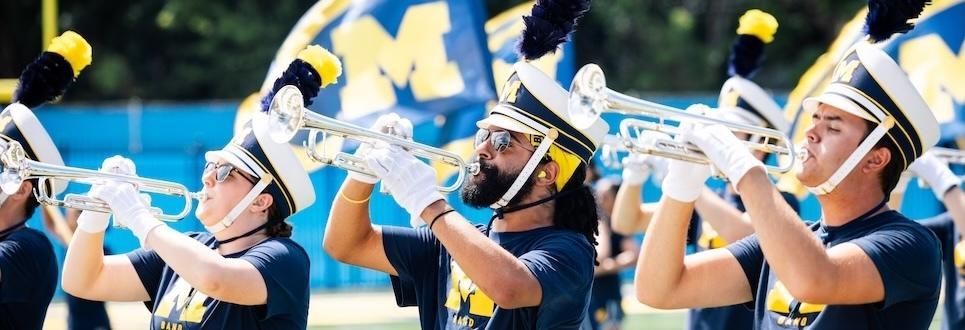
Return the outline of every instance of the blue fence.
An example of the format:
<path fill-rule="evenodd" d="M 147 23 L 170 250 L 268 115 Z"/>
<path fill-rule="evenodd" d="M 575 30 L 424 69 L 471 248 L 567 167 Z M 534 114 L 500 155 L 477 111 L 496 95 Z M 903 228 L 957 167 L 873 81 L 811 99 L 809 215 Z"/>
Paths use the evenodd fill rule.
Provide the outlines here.
<path fill-rule="evenodd" d="M 68 165 L 93 169 L 98 167 L 104 158 L 118 154 L 134 159 L 140 176 L 179 182 L 195 191 L 199 190 L 204 152 L 220 148 L 230 139 L 237 103 L 205 103 L 200 104 L 147 104 L 143 105 L 49 106 L 38 110 L 37 114 L 53 138 Z M 305 247 L 311 259 L 311 285 L 313 289 L 371 288 L 384 288 L 389 286 L 388 278 L 383 274 L 339 263 L 330 258 L 322 249 L 322 239 L 331 202 L 345 175 L 343 171 L 329 168 L 320 170 L 310 175 L 316 189 L 317 199 L 313 206 L 290 219 L 295 228 L 293 238 Z M 372 201 L 372 216 L 377 224 L 408 226 L 408 216 L 390 197 L 377 194 Z M 915 208 L 904 207 L 910 217 L 922 217 L 934 214 L 940 210 L 930 193 L 911 185 L 906 204 Z M 127 230 L 109 229 L 105 244 L 114 253 L 122 253 L 137 247 L 136 239 Z M 659 98 L 662 103 L 683 107 L 694 102 L 713 104 L 715 99 L 708 97 Z M 468 218 L 483 222 L 492 214 L 487 210 L 472 210 L 461 205 L 454 194 L 450 199 Z M 421 141 L 435 141 L 438 131 L 431 122 L 416 127 L 415 137 Z M 203 227 L 193 215 L 171 226 L 182 231 L 204 231 Z M 817 204 L 813 197 L 803 202 L 803 218 L 813 220 L 819 217 Z M 643 199 L 654 202 L 659 196 L 659 190 L 651 185 Z M 153 203 L 167 209 L 178 207 L 176 201 L 161 199 Z M 28 223 L 35 228 L 43 227 L 38 215 Z M 73 184 L 68 191 L 84 192 L 88 187 Z M 614 118 L 607 117 L 613 128 L 617 124 Z M 64 249 L 58 245 L 58 253 L 63 257 Z"/>

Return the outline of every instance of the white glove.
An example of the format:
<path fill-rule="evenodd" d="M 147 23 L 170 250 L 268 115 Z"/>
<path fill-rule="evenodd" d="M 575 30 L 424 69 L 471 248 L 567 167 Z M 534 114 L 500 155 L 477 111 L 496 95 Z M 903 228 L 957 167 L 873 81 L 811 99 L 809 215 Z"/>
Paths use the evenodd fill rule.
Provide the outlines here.
<path fill-rule="evenodd" d="M 399 147 L 382 144 L 374 145 L 368 154 L 364 155 L 367 166 L 382 180 L 382 186 L 388 190 L 399 205 L 406 209 L 413 217 L 420 217 L 423 210 L 432 203 L 443 198 L 437 189 L 435 170 L 430 166 Z"/>
<path fill-rule="evenodd" d="M 106 213 L 94 211 L 88 211 L 84 210 L 78 217 L 77 222 L 77 228 L 88 233 L 99 233 L 105 231 L 109 224 L 110 213 Z M 131 160 L 118 155 L 115 155 L 104 160 L 99 170 L 100 172 L 130 175 L 136 175 L 136 166 Z M 93 191 L 95 187 L 90 190 Z M 90 198 L 90 191 L 88 195 Z"/>
<path fill-rule="evenodd" d="M 661 186 L 663 193 L 668 197 L 681 202 L 694 202 L 699 196 L 707 179 L 711 176 L 711 168 L 707 165 L 688 162 L 672 159 L 667 160 L 667 173 Z"/>
<path fill-rule="evenodd" d="M 683 132 L 684 140 L 694 144 L 710 159 L 714 166 L 726 176 L 732 185 L 735 191 L 738 191 L 737 186 L 745 174 L 751 169 L 757 167 L 764 168 L 764 164 L 752 154 L 742 141 L 735 136 L 732 131 L 721 125 L 704 125 L 696 124 Z"/>
<path fill-rule="evenodd" d="M 112 181 L 95 187 L 90 193 L 92 197 L 99 199 L 107 203 L 111 209 L 115 219 L 122 225 L 130 229 L 139 240 L 142 247 L 148 248 L 146 241 L 147 235 L 155 228 L 163 224 L 154 217 L 138 192 L 132 184 L 124 182 L 114 182 Z"/>
<path fill-rule="evenodd" d="M 405 139 L 411 140 L 413 133 L 413 126 L 409 119 L 401 117 L 395 113 L 388 113 L 390 114 L 381 115 L 369 129 L 372 131 L 393 135 Z M 347 178 L 368 184 L 376 184 L 379 178 L 364 174 L 350 171 Z M 354 154 L 356 157 L 362 157 L 372 150 L 371 144 L 367 143 L 361 143 Z"/>
<path fill-rule="evenodd" d="M 909 166 L 909 170 L 915 174 L 931 188 L 938 200 L 942 201 L 945 194 L 951 189 L 959 185 L 961 181 L 950 169 L 947 163 L 930 153 L 926 152 Z"/>
<path fill-rule="evenodd" d="M 622 160 L 623 169 L 622 174 L 622 178 L 623 184 L 634 186 L 642 185 L 650 175 L 651 171 L 651 167 L 648 163 L 648 158 L 655 158 L 650 156 L 641 154 L 631 154 Z"/>

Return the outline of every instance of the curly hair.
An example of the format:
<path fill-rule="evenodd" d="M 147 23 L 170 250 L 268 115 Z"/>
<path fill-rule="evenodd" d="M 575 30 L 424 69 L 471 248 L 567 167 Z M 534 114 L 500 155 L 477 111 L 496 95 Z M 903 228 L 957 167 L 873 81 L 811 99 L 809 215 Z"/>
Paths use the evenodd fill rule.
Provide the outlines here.
<path fill-rule="evenodd" d="M 599 233 L 598 227 L 599 223 L 599 215 L 596 200 L 590 188 L 584 184 L 586 173 L 586 164 L 579 164 L 573 175 L 559 193 L 563 194 L 554 201 L 554 223 L 556 227 L 571 230 L 583 234 L 589 243 L 594 246 L 598 245 L 596 237 Z M 596 252 L 594 248 L 594 260 L 596 260 Z M 598 265 L 597 261 L 593 262 Z"/>

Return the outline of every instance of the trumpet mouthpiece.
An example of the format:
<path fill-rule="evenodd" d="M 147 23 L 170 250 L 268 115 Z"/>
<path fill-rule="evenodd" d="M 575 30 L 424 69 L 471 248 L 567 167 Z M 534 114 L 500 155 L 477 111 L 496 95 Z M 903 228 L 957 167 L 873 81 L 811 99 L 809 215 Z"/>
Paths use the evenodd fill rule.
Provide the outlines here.
<path fill-rule="evenodd" d="M 189 196 L 193 199 L 200 201 L 203 201 L 205 198 L 205 193 L 202 191 L 198 191 L 200 192 L 193 192 L 189 193 Z"/>
<path fill-rule="evenodd" d="M 467 165 L 467 172 L 470 174 L 475 176 L 476 175 L 480 172 L 480 165 L 477 161 L 477 163 L 472 163 Z"/>

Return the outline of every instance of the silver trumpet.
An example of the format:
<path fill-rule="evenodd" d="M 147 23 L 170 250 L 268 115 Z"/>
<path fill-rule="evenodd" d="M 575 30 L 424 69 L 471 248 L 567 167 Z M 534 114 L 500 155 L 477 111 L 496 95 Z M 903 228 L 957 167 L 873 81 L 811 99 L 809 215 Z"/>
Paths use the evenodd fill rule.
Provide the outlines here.
<path fill-rule="evenodd" d="M 346 170 L 375 176 L 362 159 L 347 153 L 339 152 L 330 158 L 317 149 L 318 140 L 317 135 L 322 133 L 322 142 L 330 135 L 372 144 L 380 141 L 407 149 L 418 157 L 438 161 L 459 168 L 457 178 L 451 185 L 438 187 L 439 191 L 447 193 L 458 190 L 466 178 L 466 174 L 476 175 L 480 169 L 478 163 L 468 164 L 457 154 L 389 134 L 374 132 L 368 129 L 319 114 L 305 108 L 302 94 L 298 88 L 290 85 L 283 87 L 276 92 L 269 109 L 269 129 L 271 137 L 277 143 L 288 143 L 299 130 L 309 130 L 309 138 L 304 144 L 307 154 L 312 160 Z"/>
<path fill-rule="evenodd" d="M 37 185 L 34 194 L 38 202 L 48 205 L 107 213 L 111 212 L 109 205 L 103 201 L 82 195 L 74 194 L 67 194 L 62 200 L 56 198 L 50 188 L 48 182 L 52 180 L 61 180 L 69 182 L 75 182 L 92 185 L 104 183 L 108 181 L 128 182 L 138 187 L 141 192 L 184 197 L 184 206 L 181 211 L 176 214 L 166 214 L 160 209 L 152 206 L 151 211 L 159 220 L 170 221 L 176 221 L 182 219 L 188 215 L 192 208 L 193 199 L 200 199 L 200 193 L 191 192 L 183 185 L 176 183 L 127 175 L 108 173 L 93 170 L 43 163 L 26 158 L 25 151 L 18 141 L 0 141 L 0 163 L 3 167 L 0 177 L 0 187 L 6 194 L 14 194 L 19 188 L 23 181 L 37 178 Z"/>
<path fill-rule="evenodd" d="M 723 125 L 736 134 L 741 133 L 758 137 L 757 141 L 745 141 L 744 143 L 749 149 L 785 157 L 778 157 L 779 164 L 775 166 L 767 165 L 767 171 L 774 173 L 786 173 L 794 167 L 795 153 L 794 146 L 788 137 L 780 131 L 713 118 L 710 114 L 698 114 L 626 95 L 607 88 L 603 71 L 596 64 L 587 64 L 580 69 L 575 76 L 570 88 L 568 111 L 576 127 L 582 129 L 590 126 L 605 112 L 644 117 L 650 120 L 644 120 L 629 118 L 621 120 L 620 133 L 626 143 L 626 147 L 630 152 L 647 154 L 690 162 L 710 165 L 710 161 L 702 151 L 692 144 L 675 141 L 669 137 L 682 133 L 681 128 L 666 122 L 713 124 Z M 669 138 L 640 138 L 646 131 L 666 133 Z"/>

